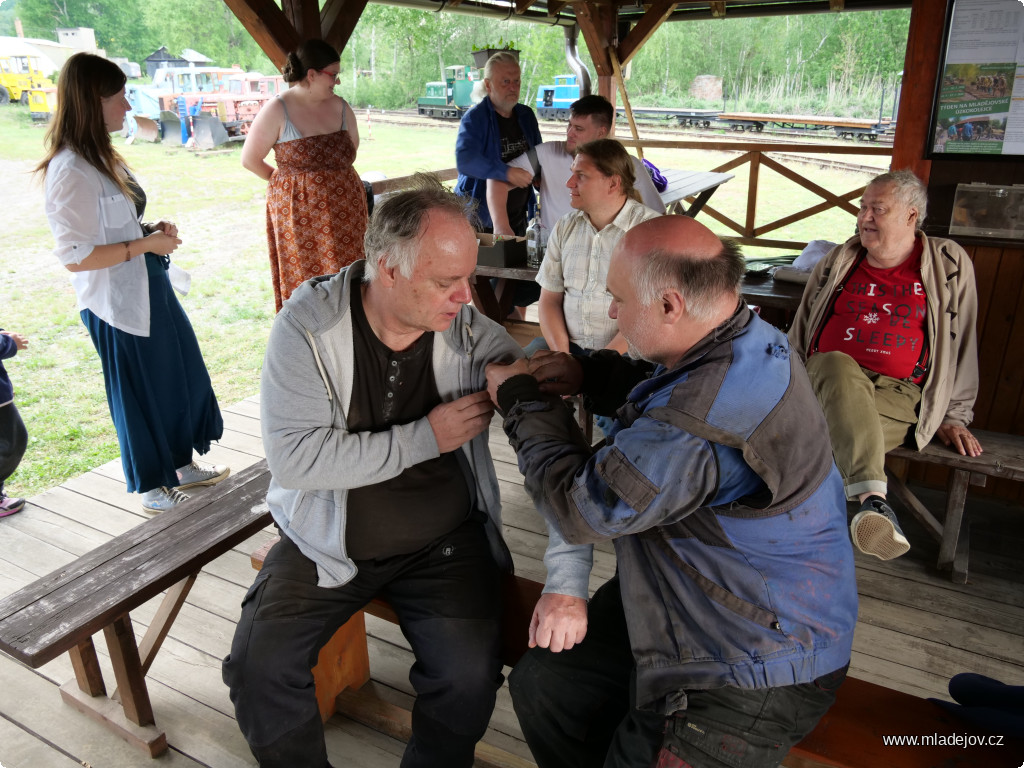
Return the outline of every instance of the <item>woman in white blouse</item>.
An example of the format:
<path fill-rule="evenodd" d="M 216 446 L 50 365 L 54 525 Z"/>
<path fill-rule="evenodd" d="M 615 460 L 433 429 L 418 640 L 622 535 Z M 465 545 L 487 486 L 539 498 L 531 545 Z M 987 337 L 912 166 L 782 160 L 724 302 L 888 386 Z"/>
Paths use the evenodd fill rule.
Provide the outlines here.
<path fill-rule="evenodd" d="M 172 283 L 187 286 L 187 274 L 170 265 L 169 255 L 181 244 L 175 225 L 165 220 L 149 226 L 141 223 L 147 199 L 111 142 L 110 132 L 120 129 L 129 106 L 124 91 L 126 77 L 116 64 L 95 55 L 80 53 L 68 59 L 59 77 L 57 109 L 46 138 L 48 153 L 36 169 L 45 175 L 45 210 L 56 241 L 56 255 L 71 274 L 81 316 L 101 359 L 108 403 L 118 437 L 128 492 L 141 492 L 143 507 L 152 513 L 169 509 L 189 497 L 181 489 L 215 484 L 229 475 L 228 467 L 200 465 L 193 461 L 193 450 L 204 454 L 223 431 L 223 422 L 195 334 L 172 289 Z"/>

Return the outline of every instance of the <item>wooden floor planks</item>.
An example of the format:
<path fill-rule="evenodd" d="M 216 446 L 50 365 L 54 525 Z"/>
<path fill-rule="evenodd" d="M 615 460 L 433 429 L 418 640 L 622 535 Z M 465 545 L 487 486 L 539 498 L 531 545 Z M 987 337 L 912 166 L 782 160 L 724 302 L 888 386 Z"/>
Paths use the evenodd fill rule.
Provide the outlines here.
<path fill-rule="evenodd" d="M 850 674 L 917 695 L 945 698 L 949 676 L 962 671 L 981 672 L 1014 684 L 1024 683 L 1020 649 L 1024 647 L 1024 581 L 1016 554 L 1024 542 L 1020 510 L 998 508 L 989 515 L 971 496 L 968 504 L 981 535 L 973 538 L 970 583 L 956 586 L 931 569 L 936 547 L 921 531 L 907 530 L 915 547 L 907 557 L 888 563 L 857 556 L 861 610 Z M 247 555 L 274 534 L 271 527 L 210 564 L 200 576 L 150 673 L 150 689 L 158 722 L 167 732 L 171 748 L 160 764 L 179 767 L 238 768 L 255 765 L 234 723 L 232 709 L 220 676 L 220 660 L 227 653 L 242 599 L 254 576 Z M 126 494 L 120 463 L 116 460 L 34 497 L 25 511 L 0 522 L 0 594 L 7 594 L 146 520 L 136 495 Z M 137 751 L 62 703 L 56 687 L 73 675 L 66 656 L 34 671 L 0 655 L 0 763 L 8 767 L 25 765 L 63 768 L 81 764 L 117 768 L 145 764 Z M 489 433 L 504 502 L 504 532 L 520 574 L 542 581 L 544 528 L 523 488 L 512 450 L 496 420 Z M 407 678 L 412 654 L 396 625 L 367 617 L 373 684 L 384 701 L 408 707 L 413 692 Z M 404 744 L 337 715 L 327 725 L 329 752 L 345 764 L 362 768 L 392 768 L 398 765 Z M 263 458 L 257 397 L 224 408 L 225 435 L 205 459 L 240 469 Z M 528 759 L 507 691 L 503 686 L 486 741 Z M 613 548 L 607 543 L 596 549 L 592 590 L 615 572 Z M 153 600 L 131 616 L 138 635 L 144 631 L 157 606 Z M 101 666 L 111 680 L 105 644 L 97 642 Z"/>

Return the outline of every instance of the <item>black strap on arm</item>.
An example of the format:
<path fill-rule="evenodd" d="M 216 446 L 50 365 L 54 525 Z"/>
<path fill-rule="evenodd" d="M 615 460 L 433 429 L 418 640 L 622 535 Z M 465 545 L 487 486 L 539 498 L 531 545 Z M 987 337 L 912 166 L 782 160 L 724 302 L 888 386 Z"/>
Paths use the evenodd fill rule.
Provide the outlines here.
<path fill-rule="evenodd" d="M 532 182 L 535 185 L 539 184 L 541 177 L 541 167 L 535 146 L 527 149 L 526 153 L 530 162 L 534 175 Z"/>

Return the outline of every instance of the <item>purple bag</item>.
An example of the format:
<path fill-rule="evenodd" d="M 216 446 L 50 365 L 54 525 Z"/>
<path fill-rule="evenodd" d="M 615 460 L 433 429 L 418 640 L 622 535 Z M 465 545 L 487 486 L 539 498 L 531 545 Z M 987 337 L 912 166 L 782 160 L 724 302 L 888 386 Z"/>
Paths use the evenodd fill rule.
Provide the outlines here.
<path fill-rule="evenodd" d="M 667 187 L 667 180 L 657 167 L 647 159 L 643 159 L 642 163 L 650 176 L 655 187 L 659 193 L 664 192 Z"/>

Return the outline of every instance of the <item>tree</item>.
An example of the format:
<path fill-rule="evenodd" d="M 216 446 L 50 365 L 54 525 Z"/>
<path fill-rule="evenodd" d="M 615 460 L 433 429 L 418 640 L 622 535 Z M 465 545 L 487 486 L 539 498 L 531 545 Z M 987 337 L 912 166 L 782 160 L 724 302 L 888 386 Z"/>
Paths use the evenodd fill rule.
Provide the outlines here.
<path fill-rule="evenodd" d="M 56 39 L 56 28 L 61 27 L 89 27 L 94 29 L 98 46 L 106 50 L 108 55 L 114 57 L 122 56 L 138 62 L 153 51 L 153 38 L 144 19 L 142 0 L 17 0 L 14 12 L 22 21 L 26 36 L 48 39 Z"/>
<path fill-rule="evenodd" d="M 157 31 L 141 59 L 149 55 L 162 45 L 173 54 L 180 54 L 185 48 L 190 48 L 210 58 L 217 66 L 228 67 L 237 65 L 247 70 L 253 70 L 268 74 L 276 73 L 275 68 L 253 39 L 222 0 L 148 0 L 145 9 L 145 21 L 149 28 Z M 195 23 L 202 18 L 203 24 Z"/>

